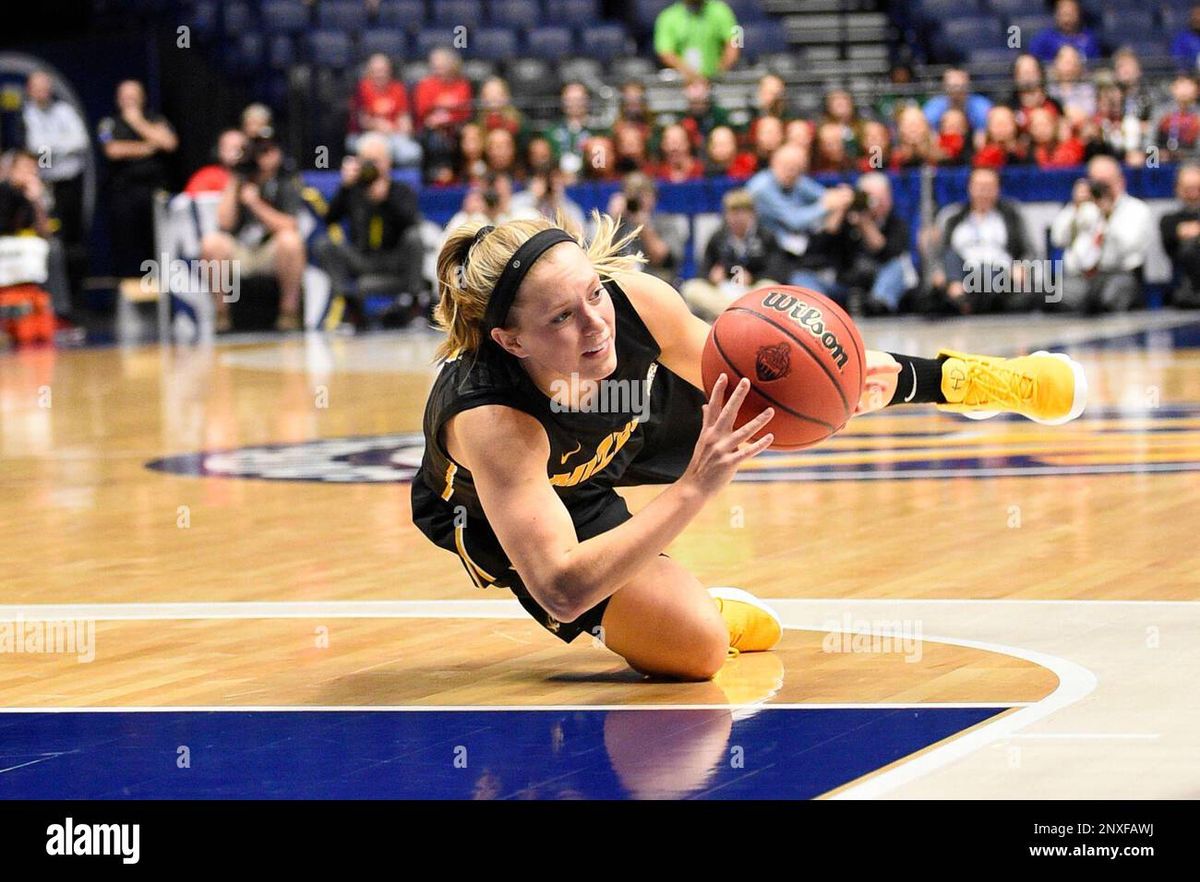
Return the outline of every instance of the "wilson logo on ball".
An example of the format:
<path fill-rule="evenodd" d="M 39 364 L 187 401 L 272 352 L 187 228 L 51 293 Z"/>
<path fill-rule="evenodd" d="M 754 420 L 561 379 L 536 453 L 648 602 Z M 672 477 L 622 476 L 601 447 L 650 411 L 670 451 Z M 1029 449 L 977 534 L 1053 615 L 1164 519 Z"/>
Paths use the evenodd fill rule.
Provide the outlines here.
<path fill-rule="evenodd" d="M 786 377 L 790 370 L 790 362 L 789 347 L 787 343 L 780 343 L 772 346 L 763 346 L 757 349 L 755 367 L 757 379 L 761 381 L 772 381 Z"/>
<path fill-rule="evenodd" d="M 787 314 L 795 322 L 815 337 L 828 351 L 840 371 L 848 361 L 848 356 L 836 334 L 827 329 L 821 310 L 808 304 L 794 296 L 771 290 L 762 301 L 762 306 Z"/>

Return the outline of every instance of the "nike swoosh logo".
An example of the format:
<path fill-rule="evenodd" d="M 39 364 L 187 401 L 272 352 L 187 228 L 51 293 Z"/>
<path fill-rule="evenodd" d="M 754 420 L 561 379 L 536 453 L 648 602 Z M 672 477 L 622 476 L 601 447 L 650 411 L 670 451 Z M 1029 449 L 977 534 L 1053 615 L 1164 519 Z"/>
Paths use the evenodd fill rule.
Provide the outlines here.
<path fill-rule="evenodd" d="M 913 376 L 913 384 L 911 392 L 907 397 L 902 400 L 905 402 L 910 402 L 915 397 L 916 391 L 916 385 L 917 381 L 915 369 L 915 365 L 910 362 L 910 366 Z"/>
<path fill-rule="evenodd" d="M 560 461 L 560 465 L 564 465 L 568 458 L 569 458 L 576 453 L 581 449 L 581 442 L 577 442 L 577 447 L 573 450 L 569 452 L 562 455 Z"/>

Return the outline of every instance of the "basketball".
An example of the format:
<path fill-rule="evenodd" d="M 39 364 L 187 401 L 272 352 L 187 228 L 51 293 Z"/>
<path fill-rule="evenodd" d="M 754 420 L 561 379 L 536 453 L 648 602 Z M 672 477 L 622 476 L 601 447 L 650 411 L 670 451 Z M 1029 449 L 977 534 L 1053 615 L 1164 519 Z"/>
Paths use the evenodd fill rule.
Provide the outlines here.
<path fill-rule="evenodd" d="M 702 359 L 702 377 L 708 395 L 722 372 L 728 373 L 729 390 L 744 376 L 753 384 L 737 416 L 735 427 L 743 424 L 769 406 L 775 409 L 774 417 L 758 434 L 774 433 L 773 450 L 795 450 L 816 444 L 841 430 L 852 416 L 862 393 L 864 378 L 864 346 L 860 333 L 845 311 L 827 297 L 809 289 L 792 286 L 763 287 L 745 294 L 718 316 L 707 339 Z"/>

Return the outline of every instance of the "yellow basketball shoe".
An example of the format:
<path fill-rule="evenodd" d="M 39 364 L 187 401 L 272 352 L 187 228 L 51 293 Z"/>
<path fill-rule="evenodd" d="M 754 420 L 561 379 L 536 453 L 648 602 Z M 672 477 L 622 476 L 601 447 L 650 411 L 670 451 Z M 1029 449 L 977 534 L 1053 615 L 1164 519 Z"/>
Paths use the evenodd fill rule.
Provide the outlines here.
<path fill-rule="evenodd" d="M 940 410 L 958 413 L 972 419 L 987 419 L 1003 412 L 1017 413 L 1042 424 L 1059 425 L 1075 419 L 1083 412 L 1087 397 L 1087 382 L 1082 366 L 1064 354 L 1038 351 L 1026 356 L 1007 358 L 984 356 L 941 350 L 938 357 L 947 356 L 942 365 L 941 389 L 948 403 L 936 405 Z"/>
<path fill-rule="evenodd" d="M 763 602 L 746 591 L 731 587 L 714 587 L 707 590 L 714 599 L 730 633 L 730 655 L 735 656 L 740 652 L 753 652 L 770 650 L 778 644 L 782 636 L 782 625 L 777 615 Z"/>

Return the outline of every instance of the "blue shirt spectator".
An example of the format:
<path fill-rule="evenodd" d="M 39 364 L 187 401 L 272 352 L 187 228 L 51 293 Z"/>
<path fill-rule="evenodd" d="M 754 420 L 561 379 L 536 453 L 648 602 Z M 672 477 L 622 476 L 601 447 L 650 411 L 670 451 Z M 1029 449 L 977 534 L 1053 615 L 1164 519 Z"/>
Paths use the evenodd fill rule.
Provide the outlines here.
<path fill-rule="evenodd" d="M 804 152 L 796 145 L 783 145 L 772 155 L 770 168 L 757 173 L 747 183 L 746 188 L 753 198 L 756 212 L 762 225 L 781 237 L 793 237 L 817 231 L 824 221 L 828 210 L 823 199 L 827 189 L 804 174 L 807 164 Z"/>
<path fill-rule="evenodd" d="M 934 97 L 927 101 L 923 109 L 932 129 L 937 130 L 942 116 L 950 107 L 956 107 L 965 113 L 973 131 L 985 131 L 987 114 L 993 104 L 986 96 L 970 93 L 970 75 L 966 70 L 952 68 L 944 72 L 943 79 L 943 94 Z"/>
<path fill-rule="evenodd" d="M 1055 26 L 1041 31 L 1030 40 L 1028 51 L 1044 63 L 1052 62 L 1063 45 L 1070 45 L 1077 49 L 1087 60 L 1095 60 L 1101 56 L 1099 43 L 1091 32 L 1083 28 L 1079 4 L 1076 0 L 1058 0 L 1055 7 Z"/>
<path fill-rule="evenodd" d="M 1179 31 L 1174 37 L 1171 48 L 1171 53 L 1180 69 L 1194 74 L 1200 66 L 1200 4 L 1191 7 L 1188 29 Z"/>

